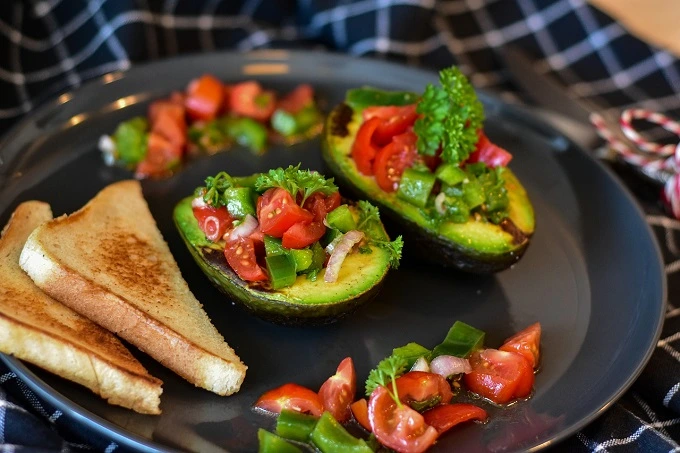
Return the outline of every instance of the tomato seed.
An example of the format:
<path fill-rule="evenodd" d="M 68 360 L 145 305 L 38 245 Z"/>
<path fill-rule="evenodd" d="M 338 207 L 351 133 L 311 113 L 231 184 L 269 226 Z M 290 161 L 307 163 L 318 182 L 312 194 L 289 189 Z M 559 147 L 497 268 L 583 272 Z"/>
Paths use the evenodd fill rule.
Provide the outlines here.
<path fill-rule="evenodd" d="M 241 255 L 243 253 L 243 249 L 242 246 L 238 246 L 238 248 L 237 248 L 235 253 L 237 254 L 235 255 Z"/>

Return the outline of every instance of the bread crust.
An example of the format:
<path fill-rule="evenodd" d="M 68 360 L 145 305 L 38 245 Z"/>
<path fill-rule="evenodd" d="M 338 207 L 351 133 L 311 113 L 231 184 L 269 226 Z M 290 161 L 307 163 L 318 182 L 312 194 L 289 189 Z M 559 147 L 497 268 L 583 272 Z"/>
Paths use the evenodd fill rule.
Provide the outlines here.
<path fill-rule="evenodd" d="M 111 403 L 147 414 L 160 414 L 161 381 L 150 375 L 114 335 L 53 299 L 39 289 L 19 267 L 19 255 L 30 232 L 38 225 L 52 218 L 48 204 L 32 201 L 23 203 L 15 210 L 0 239 L 0 267 L 4 280 L 0 293 L 0 351 L 36 365 L 60 376 L 85 386 Z"/>
<path fill-rule="evenodd" d="M 103 327 L 117 334 L 195 385 L 222 395 L 229 395 L 239 390 L 247 368 L 216 330 L 182 278 L 179 269 L 155 224 L 141 193 L 141 187 L 137 181 L 124 181 L 107 187 L 83 208 L 67 217 L 58 218 L 36 229 L 27 241 L 20 258 L 21 267 L 43 291 Z M 79 235 L 94 251 L 74 251 L 72 247 L 63 248 L 65 238 Z M 106 243 L 91 243 L 93 237 L 105 236 Z M 125 206 L 114 206 L 114 200 L 124 200 Z"/>

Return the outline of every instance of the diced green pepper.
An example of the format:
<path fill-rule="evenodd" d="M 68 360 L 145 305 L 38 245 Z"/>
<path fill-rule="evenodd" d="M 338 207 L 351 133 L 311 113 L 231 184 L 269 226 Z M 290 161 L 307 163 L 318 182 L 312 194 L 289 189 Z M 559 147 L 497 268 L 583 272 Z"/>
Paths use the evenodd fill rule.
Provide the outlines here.
<path fill-rule="evenodd" d="M 266 255 L 269 256 L 281 255 L 286 253 L 286 249 L 282 245 L 281 239 L 275 238 L 268 235 L 264 235 L 264 239 L 265 251 Z"/>
<path fill-rule="evenodd" d="M 397 193 L 397 197 L 402 199 L 416 206 L 423 208 L 427 205 L 427 201 L 434 186 L 436 179 L 435 175 L 427 172 L 417 171 L 409 168 L 403 172 Z"/>
<path fill-rule="evenodd" d="M 281 412 L 277 420 L 276 427 L 276 434 L 284 438 L 303 442 L 307 442 L 311 433 L 316 425 L 318 418 L 311 415 L 305 414 L 295 411 L 283 409 Z"/>
<path fill-rule="evenodd" d="M 437 168 L 435 172 L 436 177 L 445 183 L 452 186 L 460 183 L 465 180 L 467 176 L 466 172 L 460 168 L 456 165 L 448 163 L 444 163 Z"/>
<path fill-rule="evenodd" d="M 268 256 L 265 259 L 270 278 L 272 289 L 278 289 L 293 285 L 296 280 L 296 274 L 295 263 L 292 257 L 289 254 L 285 253 L 284 254 Z"/>
<path fill-rule="evenodd" d="M 345 103 L 355 110 L 359 110 L 371 106 L 381 106 L 392 105 L 401 106 L 416 103 L 419 99 L 419 94 L 410 92 L 385 91 L 367 87 L 348 90 L 346 94 Z"/>
<path fill-rule="evenodd" d="M 373 451 L 366 443 L 363 439 L 359 439 L 353 436 L 328 412 L 324 412 L 315 427 L 310 436 L 312 443 L 323 453 L 373 453 Z"/>
<path fill-rule="evenodd" d="M 293 445 L 282 438 L 261 428 L 258 431 L 259 448 L 257 452 L 262 453 L 302 453 L 301 449 Z"/>
<path fill-rule="evenodd" d="M 277 109 L 272 116 L 271 121 L 272 128 L 285 137 L 290 137 L 297 134 L 302 134 L 315 125 L 320 123 L 322 119 L 321 115 L 316 106 L 312 104 L 303 108 L 298 112 L 293 114 L 281 109 Z"/>
<path fill-rule="evenodd" d="M 244 217 L 248 214 L 255 216 L 255 207 L 253 203 L 253 192 L 250 188 L 244 187 L 231 187 L 224 190 L 224 197 L 227 209 L 232 216 L 239 219 Z"/>
<path fill-rule="evenodd" d="M 247 176 L 235 176 L 232 178 L 235 184 L 240 187 L 247 187 L 251 189 L 255 189 L 255 183 L 259 177 L 261 173 L 257 173 Z M 254 194 L 256 199 L 257 194 Z"/>
<path fill-rule="evenodd" d="M 423 346 L 415 342 L 411 342 L 404 346 L 393 349 L 392 356 L 400 357 L 406 360 L 407 364 L 407 369 L 410 369 L 414 364 L 420 357 L 429 357 L 431 351 Z"/>
<path fill-rule="evenodd" d="M 331 228 L 335 228 L 344 233 L 348 232 L 348 231 L 357 229 L 357 223 L 348 205 L 342 205 L 327 214 L 326 221 Z"/>
<path fill-rule="evenodd" d="M 304 249 L 289 249 L 289 252 L 293 259 L 297 273 L 307 270 L 312 264 L 313 260 L 313 250 L 306 248 Z"/>
<path fill-rule="evenodd" d="M 432 351 L 430 358 L 431 359 L 441 355 L 449 355 L 462 358 L 466 358 L 475 350 L 482 348 L 484 343 L 485 333 L 461 321 L 456 321 L 447 334 L 443 342 L 435 347 Z"/>
<path fill-rule="evenodd" d="M 472 209 L 483 204 L 485 200 L 484 192 L 482 187 L 478 180 L 473 175 L 469 174 L 467 180 L 462 183 L 463 194 L 463 198 L 468 207 Z"/>
<path fill-rule="evenodd" d="M 445 215 L 446 219 L 456 223 L 464 223 L 468 221 L 470 217 L 470 209 L 463 199 L 462 192 L 458 195 L 447 196 L 443 204 L 446 211 Z"/>
<path fill-rule="evenodd" d="M 338 237 L 343 234 L 341 231 L 335 228 L 327 228 L 327 230 L 321 240 L 324 245 L 330 244 L 334 240 Z"/>
<path fill-rule="evenodd" d="M 116 146 L 116 159 L 126 166 L 135 166 L 145 158 L 147 151 L 149 122 L 143 117 L 136 117 L 119 124 L 112 138 Z"/>
<path fill-rule="evenodd" d="M 250 118 L 240 117 L 230 117 L 225 119 L 224 127 L 227 135 L 241 145 L 249 148 L 256 153 L 261 153 L 266 149 L 267 141 L 267 130 L 264 125 Z"/>

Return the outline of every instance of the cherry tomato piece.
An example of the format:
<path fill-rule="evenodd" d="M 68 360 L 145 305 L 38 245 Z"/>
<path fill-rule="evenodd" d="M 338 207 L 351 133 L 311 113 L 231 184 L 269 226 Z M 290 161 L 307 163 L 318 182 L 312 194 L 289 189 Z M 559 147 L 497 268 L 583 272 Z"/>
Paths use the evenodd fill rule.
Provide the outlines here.
<path fill-rule="evenodd" d="M 225 207 L 215 208 L 211 206 L 206 206 L 202 207 L 197 207 L 193 208 L 193 213 L 198 222 L 199 227 L 205 234 L 208 239 L 214 242 L 218 241 L 223 237 L 227 230 L 231 228 L 234 219 L 233 218 Z"/>
<path fill-rule="evenodd" d="M 359 171 L 365 175 L 373 175 L 374 161 L 379 150 L 377 146 L 372 141 L 372 137 L 376 129 L 381 123 L 380 118 L 374 118 L 362 123 L 357 133 L 354 141 L 352 145 L 351 154 Z"/>
<path fill-rule="evenodd" d="M 264 193 L 262 204 L 258 203 L 259 208 L 258 219 L 260 224 L 260 228 L 263 233 L 278 238 L 282 237 L 285 232 L 296 223 L 306 223 L 311 222 L 314 218 L 313 214 L 297 205 L 290 193 L 284 189 L 280 188 L 273 188 Z M 274 193 L 268 194 L 270 190 Z"/>
<path fill-rule="evenodd" d="M 320 222 L 315 221 L 311 222 L 300 222 L 293 225 L 282 234 L 282 246 L 291 249 L 301 249 L 313 244 L 322 238 L 326 231 L 326 226 Z"/>
<path fill-rule="evenodd" d="M 228 241 L 225 246 L 224 253 L 226 259 L 229 265 L 240 278 L 245 281 L 263 281 L 269 278 L 257 262 L 254 241 L 250 238 L 239 238 L 238 240 Z"/>
<path fill-rule="evenodd" d="M 420 371 L 410 371 L 395 380 L 400 400 L 408 404 L 426 402 L 438 399 L 437 404 L 448 404 L 451 400 L 453 396 L 450 385 L 445 378 L 438 374 Z"/>
<path fill-rule="evenodd" d="M 335 374 L 326 380 L 322 385 L 318 393 L 322 401 L 325 410 L 329 412 L 338 422 L 343 423 L 347 422 L 350 418 L 351 412 L 350 406 L 354 398 L 356 391 L 356 374 L 352 358 L 348 357 L 341 361 Z"/>
<path fill-rule="evenodd" d="M 527 359 L 532 368 L 536 368 L 538 364 L 540 355 L 540 346 L 541 328 L 540 323 L 535 323 L 507 339 L 499 349 L 502 351 L 515 352 L 520 354 Z"/>
<path fill-rule="evenodd" d="M 441 434 L 445 432 L 457 424 L 468 421 L 473 420 L 485 421 L 488 417 L 487 411 L 477 406 L 470 404 L 459 403 L 455 404 L 447 404 L 436 406 L 422 414 L 427 424 L 433 427 Z"/>
<path fill-rule="evenodd" d="M 278 108 L 292 114 L 296 114 L 309 105 L 313 104 L 314 100 L 313 98 L 314 94 L 313 88 L 308 84 L 299 84 L 297 87 L 278 102 Z"/>
<path fill-rule="evenodd" d="M 399 452 L 406 453 L 419 453 L 424 451 L 434 443 L 439 435 L 436 429 L 426 424 L 423 416 L 405 404 L 399 407 L 393 399 L 385 387 L 379 386 L 371 394 L 368 405 L 368 416 L 371 430 L 380 443 Z"/>
<path fill-rule="evenodd" d="M 192 119 L 197 120 L 211 121 L 215 118 L 222 107 L 224 100 L 224 87 L 221 81 L 210 75 L 204 75 L 199 78 L 192 81 L 187 88 L 187 96 L 185 100 L 185 106 L 188 114 Z"/>
<path fill-rule="evenodd" d="M 377 184 L 386 192 L 393 192 L 397 190 L 404 170 L 412 165 L 418 155 L 416 146 L 417 136 L 411 131 L 394 137 L 392 141 L 380 150 L 376 156 L 374 161 L 373 168 Z"/>
<path fill-rule="evenodd" d="M 168 175 L 172 172 L 173 168 L 179 164 L 182 154 L 182 148 L 171 142 L 161 135 L 157 133 L 152 132 L 149 136 L 147 144 L 147 152 L 145 158 L 137 166 L 135 173 L 136 177 L 140 178 L 153 177 L 163 177 Z"/>
<path fill-rule="evenodd" d="M 276 99 L 273 91 L 264 91 L 258 82 L 252 81 L 247 81 L 232 86 L 230 100 L 230 108 L 233 113 L 252 118 L 259 121 L 265 121 L 269 119 L 276 107 Z"/>
<path fill-rule="evenodd" d="M 161 110 L 157 113 L 155 122 L 151 126 L 151 131 L 162 136 L 175 146 L 183 149 L 186 144 L 186 124 L 183 115 L 183 109 L 177 105 L 167 108 Z M 182 116 L 178 118 L 176 110 L 182 109 Z"/>
<path fill-rule="evenodd" d="M 266 392 L 260 396 L 254 405 L 255 408 L 278 414 L 285 409 L 313 415 L 318 417 L 322 415 L 324 408 L 320 398 L 315 392 L 305 387 L 293 383 L 289 383 Z"/>
<path fill-rule="evenodd" d="M 512 154 L 490 141 L 483 131 L 480 130 L 479 135 L 479 139 L 476 145 L 476 150 L 468 156 L 467 163 L 483 162 L 490 167 L 507 166 L 512 158 Z"/>
<path fill-rule="evenodd" d="M 498 404 L 505 404 L 515 399 L 527 397 L 531 392 L 535 378 L 533 370 L 526 359 L 518 353 L 502 351 L 494 349 L 486 349 L 480 352 L 476 352 L 471 356 L 470 361 L 472 372 L 464 375 L 463 380 L 469 390 Z"/>
<path fill-rule="evenodd" d="M 350 405 L 351 410 L 355 420 L 365 429 L 370 432 L 371 428 L 368 416 L 368 404 L 367 399 L 363 398 L 356 401 Z"/>
<path fill-rule="evenodd" d="M 323 222 L 327 214 L 341 205 L 341 197 L 339 191 L 327 196 L 326 196 L 319 192 L 312 194 L 304 203 L 303 208 L 314 214 L 314 220 L 318 222 Z"/>
<path fill-rule="evenodd" d="M 418 116 L 416 109 L 416 103 L 404 106 L 375 106 L 366 108 L 363 112 L 363 119 L 365 121 L 371 118 L 380 118 L 381 122 L 375 130 L 372 138 L 375 143 L 380 146 L 388 145 L 394 136 L 399 135 L 407 131 L 415 122 Z"/>

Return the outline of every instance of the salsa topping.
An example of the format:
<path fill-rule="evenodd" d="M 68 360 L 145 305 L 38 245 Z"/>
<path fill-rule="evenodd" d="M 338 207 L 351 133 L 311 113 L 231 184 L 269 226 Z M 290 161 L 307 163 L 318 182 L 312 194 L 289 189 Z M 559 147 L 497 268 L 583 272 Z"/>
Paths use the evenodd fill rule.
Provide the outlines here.
<path fill-rule="evenodd" d="M 509 202 L 503 172 L 512 157 L 510 153 L 491 142 L 483 131 L 484 109 L 472 86 L 458 68 L 452 67 L 440 71 L 440 86 L 429 84 L 421 96 L 412 93 L 383 91 L 370 88 L 350 90 L 346 96 L 346 104 L 361 113 L 362 121 L 357 131 L 350 153 L 359 172 L 367 176 L 373 176 L 377 185 L 385 192 L 395 193 L 396 197 L 417 207 L 435 222 L 449 221 L 456 223 L 464 223 L 470 220 L 488 222 L 499 225 L 508 217 Z"/>
<path fill-rule="evenodd" d="M 300 274 L 314 281 L 320 272 L 324 271 L 324 281 L 329 284 L 337 281 L 345 258 L 354 253 L 371 253 L 374 246 L 390 251 L 390 266 L 397 268 L 403 244 L 401 236 L 391 242 L 383 229 L 377 208 L 364 201 L 351 205 L 343 203 L 339 192 L 333 181 L 314 171 L 301 170 L 299 164 L 248 177 L 233 177 L 224 171 L 205 179 L 205 186 L 197 188 L 192 205 L 193 212 L 200 228 L 213 246 L 222 250 L 229 266 L 244 281 L 255 282 L 275 290 L 293 285 Z"/>
<path fill-rule="evenodd" d="M 540 324 L 535 324 L 507 339 L 500 350 L 485 348 L 483 332 L 458 320 L 451 328 L 443 342 L 430 350 L 416 343 L 411 343 L 395 349 L 370 372 L 366 384 L 366 398 L 355 399 L 356 379 L 354 365 L 350 357 L 345 358 L 338 367 L 336 373 L 324 382 L 318 392 L 290 383 L 264 393 L 254 404 L 254 408 L 279 415 L 276 424 L 277 448 L 283 448 L 284 442 L 291 441 L 313 446 L 322 451 L 378 451 L 381 445 L 399 452 L 416 453 L 426 451 L 442 435 L 461 423 L 472 421 L 484 422 L 490 417 L 478 398 L 476 404 L 471 404 L 466 392 L 499 406 L 530 396 L 534 382 L 534 370 L 539 358 Z M 367 439 L 355 437 L 346 429 L 353 421 L 369 434 Z M 413 370 L 414 365 L 421 366 L 424 362 L 432 371 Z M 260 451 L 284 451 L 266 449 L 261 436 Z M 433 371 L 442 368 L 441 374 Z"/>
<path fill-rule="evenodd" d="M 272 90 L 265 90 L 257 81 L 247 81 L 231 85 L 225 84 L 213 76 L 206 74 L 190 82 L 184 93 L 176 92 L 166 99 L 157 100 L 150 105 L 146 117 L 139 116 L 121 123 L 111 136 L 102 136 L 99 146 L 108 165 L 118 165 L 135 171 L 135 175 L 140 178 L 150 177 L 154 178 L 167 177 L 177 170 L 186 158 L 225 150 L 236 144 L 246 147 L 256 153 L 263 153 L 271 143 L 292 144 L 315 136 L 321 131 L 323 117 L 315 102 L 313 87 L 303 83 L 282 98 Z"/>

